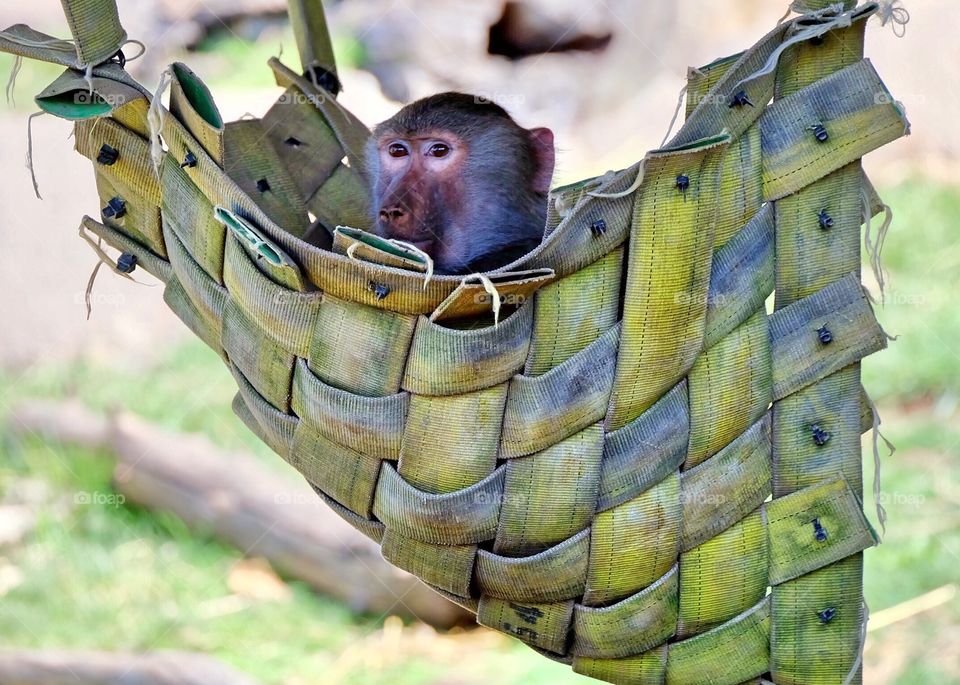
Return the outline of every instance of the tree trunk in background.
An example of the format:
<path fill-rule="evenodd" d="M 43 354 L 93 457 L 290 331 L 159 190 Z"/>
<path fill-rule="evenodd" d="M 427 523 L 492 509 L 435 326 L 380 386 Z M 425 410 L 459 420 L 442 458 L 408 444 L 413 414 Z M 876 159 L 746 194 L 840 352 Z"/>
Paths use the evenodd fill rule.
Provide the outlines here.
<path fill-rule="evenodd" d="M 197 654 L 177 652 L 160 652 L 142 655 L 94 652 L 18 651 L 0 650 L 0 682 L 4 685 L 119 685 L 127 682 L 143 685 L 257 685 L 257 681 L 212 658 Z"/>
<path fill-rule="evenodd" d="M 252 456 L 240 453 L 223 453 L 202 436 L 169 434 L 128 414 L 105 419 L 74 403 L 25 403 L 12 411 L 11 431 L 22 436 L 37 434 L 45 439 L 108 451 L 118 459 L 113 478 L 116 487 L 129 501 L 147 508 L 172 512 L 189 524 L 237 547 L 244 555 L 265 558 L 284 576 L 304 581 L 319 591 L 343 601 L 355 610 L 381 615 L 395 614 L 445 628 L 472 618 L 467 612 L 434 592 L 415 577 L 388 564 L 381 556 L 378 546 L 350 526 L 321 501 L 305 481 L 287 479 L 260 465 Z"/>

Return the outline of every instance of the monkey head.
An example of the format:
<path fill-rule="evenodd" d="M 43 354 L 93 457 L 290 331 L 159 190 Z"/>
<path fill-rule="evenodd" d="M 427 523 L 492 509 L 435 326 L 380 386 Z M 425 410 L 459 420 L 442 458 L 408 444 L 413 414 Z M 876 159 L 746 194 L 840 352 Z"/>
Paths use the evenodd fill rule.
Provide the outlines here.
<path fill-rule="evenodd" d="M 432 256 L 437 273 L 462 274 L 493 269 L 508 263 L 533 249 L 541 241 L 545 227 L 547 195 L 554 171 L 555 157 L 553 132 L 545 128 L 525 129 L 519 126 L 504 109 L 479 97 L 458 93 L 443 93 L 414 102 L 374 129 L 367 151 L 368 174 L 370 178 L 376 235 L 410 243 Z"/>

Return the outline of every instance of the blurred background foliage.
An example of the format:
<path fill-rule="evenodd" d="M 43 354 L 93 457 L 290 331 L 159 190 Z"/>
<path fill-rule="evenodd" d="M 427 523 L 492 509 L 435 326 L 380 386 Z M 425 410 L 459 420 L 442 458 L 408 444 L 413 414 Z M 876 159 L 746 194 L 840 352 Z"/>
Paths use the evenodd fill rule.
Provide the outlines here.
<path fill-rule="evenodd" d="M 57 68 L 26 63 L 14 88 L 19 109 L 0 109 L 0 291 L 0 441 L 0 513 L 28 512 L 26 536 L 5 538 L 0 524 L 0 644 L 7 647 L 130 650 L 176 649 L 208 653 L 270 685 L 337 683 L 440 685 L 588 682 L 504 637 L 479 628 L 443 632 L 393 616 L 360 615 L 296 582 L 260 572 L 255 592 L 243 580 L 252 563 L 202 530 L 191 530 L 177 518 L 109 500 L 86 505 L 77 493 L 111 493 L 111 466 L 103 453 L 14 435 L 2 427 L 16 404 L 32 398 L 75 398 L 104 413 L 119 406 L 172 430 L 204 434 L 227 450 L 246 450 L 292 479 L 297 476 L 242 426 L 229 409 L 235 383 L 221 362 L 164 310 L 161 289 L 103 277 L 95 285 L 93 319 L 86 323 L 82 293 L 95 259 L 72 233 L 82 213 L 97 214 L 97 201 L 87 163 L 68 150 L 69 126 L 45 117 L 35 124 L 36 167 L 46 202 L 34 200 L 27 173 L 20 169 L 30 97 L 57 76 Z M 960 188 L 956 185 L 959 46 L 947 32 L 960 21 L 960 7 L 945 0 L 914 0 L 905 39 L 871 22 L 867 52 L 912 119 L 915 134 L 869 157 L 866 167 L 896 216 L 883 256 L 889 282 L 877 317 L 896 342 L 864 363 L 864 382 L 881 409 L 884 433 L 898 448 L 891 457 L 882 446 L 884 502 L 890 516 L 884 544 L 866 554 L 866 597 L 875 618 L 865 653 L 865 683 L 960 683 L 960 481 Z M 342 101 L 370 124 L 390 115 L 402 100 L 449 88 L 477 92 L 505 104 L 523 124 L 554 127 L 561 150 L 558 183 L 625 166 L 661 143 L 688 66 L 749 46 L 780 18 L 781 7 L 757 0 L 635 3 L 628 0 L 535 2 L 513 51 L 536 44 L 537 30 L 552 41 L 593 48 L 510 59 L 490 54 L 491 28 L 505 17 L 501 0 L 347 0 L 327 3 L 345 89 Z M 207 80 L 228 119 L 263 112 L 278 95 L 265 61 L 280 53 L 293 65 L 297 55 L 280 0 L 119 0 L 127 31 L 150 48 L 130 69 L 149 87 L 167 62 L 182 58 Z M 59 36 L 66 32 L 56 0 L 0 7 L 0 25 L 25 22 Z M 874 469 L 870 434 L 863 438 L 867 489 Z M 867 265 L 863 280 L 881 297 Z M 937 602 L 916 602 L 934 590 Z M 3 56 L 0 72 L 13 63 Z"/>

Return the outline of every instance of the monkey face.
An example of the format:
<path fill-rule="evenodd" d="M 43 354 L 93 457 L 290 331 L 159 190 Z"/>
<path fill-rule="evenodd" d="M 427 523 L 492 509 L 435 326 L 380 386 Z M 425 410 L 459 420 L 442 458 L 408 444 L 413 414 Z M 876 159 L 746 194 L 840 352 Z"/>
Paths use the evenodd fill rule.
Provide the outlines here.
<path fill-rule="evenodd" d="M 456 204 L 458 187 L 469 152 L 466 143 L 450 131 L 428 131 L 422 135 L 407 137 L 387 135 L 377 141 L 378 164 L 380 171 L 376 231 L 379 235 L 408 242 L 433 256 L 442 252 L 452 207 Z"/>
<path fill-rule="evenodd" d="M 547 129 L 523 129 L 501 108 L 483 99 L 459 93 L 443 93 L 412 103 L 375 129 L 367 148 L 367 172 L 371 182 L 374 229 L 378 235 L 411 243 L 433 257 L 436 273 L 459 274 L 490 270 L 507 264 L 536 246 L 542 237 L 545 223 L 546 198 L 554 168 L 553 134 Z"/>

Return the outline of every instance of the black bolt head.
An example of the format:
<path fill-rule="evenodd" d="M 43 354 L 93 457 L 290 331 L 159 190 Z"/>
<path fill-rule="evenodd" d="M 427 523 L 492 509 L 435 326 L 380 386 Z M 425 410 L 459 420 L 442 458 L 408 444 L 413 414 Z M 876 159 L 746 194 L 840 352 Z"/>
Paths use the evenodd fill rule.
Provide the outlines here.
<path fill-rule="evenodd" d="M 264 178 L 257 181 L 256 184 L 257 190 L 262 193 L 270 190 L 270 185 L 268 181 Z"/>
<path fill-rule="evenodd" d="M 315 65 L 308 68 L 304 75 L 309 80 L 335 96 L 342 90 L 342 86 L 336 74 L 318 65 Z"/>
<path fill-rule="evenodd" d="M 830 607 L 818 612 L 818 616 L 821 624 L 827 624 L 831 622 L 835 617 L 837 613 L 837 609 Z"/>
<path fill-rule="evenodd" d="M 195 155 L 191 152 L 187 150 L 183 163 L 180 164 L 181 168 L 192 168 L 196 166 L 198 161 Z"/>
<path fill-rule="evenodd" d="M 606 233 L 607 229 L 607 225 L 604 219 L 598 219 L 591 224 L 590 229 L 594 237 L 598 237 Z"/>
<path fill-rule="evenodd" d="M 754 105 L 744 90 L 741 90 L 734 95 L 730 105 L 731 108 L 735 107 L 739 107 L 746 106 L 754 107 Z"/>
<path fill-rule="evenodd" d="M 835 222 L 833 218 L 827 213 L 826 209 L 822 209 L 818 216 L 819 227 L 823 230 L 828 230 L 834 227 Z"/>
<path fill-rule="evenodd" d="M 827 130 L 823 124 L 815 124 L 812 128 L 816 139 L 821 143 L 826 142 L 829 138 L 829 134 Z"/>
<path fill-rule="evenodd" d="M 689 189 L 690 185 L 690 179 L 686 174 L 682 174 L 677 176 L 676 181 L 676 186 L 678 190 L 685 193 Z"/>
<path fill-rule="evenodd" d="M 110 166 L 116 163 L 119 158 L 120 154 L 118 150 L 107 144 L 103 144 L 97 156 L 96 160 L 100 165 Z"/>
<path fill-rule="evenodd" d="M 824 345 L 830 344 L 833 340 L 833 336 L 831 331 L 825 326 L 820 327 L 817 332 L 819 341 Z"/>
<path fill-rule="evenodd" d="M 828 536 L 827 530 L 821 525 L 819 518 L 815 518 L 812 522 L 814 529 L 814 534 L 816 541 L 820 542 L 824 542 L 827 540 Z"/>
<path fill-rule="evenodd" d="M 136 268 L 138 260 L 136 255 L 124 251 L 119 257 L 117 261 L 117 269 L 123 273 L 129 274 L 133 272 Z"/>
<path fill-rule="evenodd" d="M 126 204 L 121 198 L 115 197 L 108 201 L 107 206 L 102 209 L 103 216 L 108 219 L 118 219 L 123 217 L 126 213 Z"/>
<path fill-rule="evenodd" d="M 814 424 L 811 429 L 813 440 L 816 446 L 821 447 L 828 443 L 832 436 L 829 432 L 822 429 L 818 424 Z"/>
<path fill-rule="evenodd" d="M 388 286 L 379 283 L 371 282 L 370 285 L 370 289 L 374 292 L 375 296 L 378 301 L 384 299 L 390 294 L 390 290 Z"/>
<path fill-rule="evenodd" d="M 284 142 L 288 147 L 299 148 L 303 143 L 298 139 L 292 136 L 286 138 Z"/>

